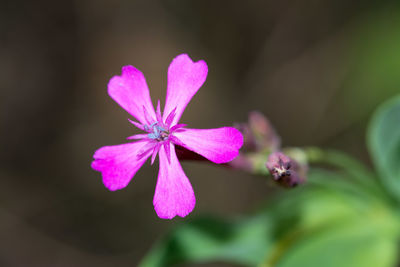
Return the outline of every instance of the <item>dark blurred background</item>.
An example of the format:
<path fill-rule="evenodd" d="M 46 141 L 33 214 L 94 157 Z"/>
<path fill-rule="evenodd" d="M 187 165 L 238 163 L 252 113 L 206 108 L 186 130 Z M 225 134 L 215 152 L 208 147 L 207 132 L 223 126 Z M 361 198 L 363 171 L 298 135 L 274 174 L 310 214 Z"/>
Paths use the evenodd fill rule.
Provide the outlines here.
<path fill-rule="evenodd" d="M 155 215 L 152 203 L 158 167 L 146 164 L 125 189 L 117 192 L 108 192 L 101 182 L 101 175 L 90 168 L 93 152 L 101 146 L 121 143 L 136 130 L 127 120 L 128 114 L 107 96 L 106 88 L 109 78 L 120 73 L 121 66 L 131 64 L 145 73 L 154 103 L 158 99 L 164 102 L 166 90 L 168 65 L 177 54 L 187 53 L 195 60 L 204 59 L 210 68 L 207 81 L 188 106 L 181 121 L 194 128 L 212 128 L 247 120 L 248 111 L 259 110 L 269 118 L 278 130 L 285 146 L 319 146 L 341 149 L 368 162 L 364 133 L 371 113 L 378 104 L 399 92 L 400 78 L 396 70 L 400 69 L 400 10 L 397 1 L 294 0 L 272 1 L 166 1 L 157 0 L 137 1 L 3 1 L 0 9 L 0 266 L 135 266 L 156 240 L 174 225 L 186 219 L 162 220 Z M 235 217 L 253 212 L 272 194 L 282 189 L 267 185 L 265 179 L 203 163 L 184 162 L 183 167 L 195 190 L 198 203 L 190 218 L 204 213 Z M 217 263 L 206 266 L 223 266 Z"/>

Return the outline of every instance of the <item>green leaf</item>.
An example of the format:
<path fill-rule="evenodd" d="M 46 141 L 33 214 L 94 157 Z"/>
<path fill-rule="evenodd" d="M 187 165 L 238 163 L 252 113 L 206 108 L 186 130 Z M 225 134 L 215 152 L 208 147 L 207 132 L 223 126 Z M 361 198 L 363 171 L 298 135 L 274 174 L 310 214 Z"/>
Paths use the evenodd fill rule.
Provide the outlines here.
<path fill-rule="evenodd" d="M 395 238 L 385 233 L 384 224 L 364 220 L 361 218 L 353 220 L 344 221 L 331 227 L 317 228 L 304 233 L 304 238 L 291 247 L 284 255 L 276 266 L 283 267 L 298 267 L 296 266 L 318 267 L 322 266 L 327 267 L 374 267 L 378 266 L 382 267 L 391 266 L 395 266 L 397 255 L 397 243 Z"/>
<path fill-rule="evenodd" d="M 368 131 L 368 145 L 371 156 L 383 182 L 388 191 L 392 193 L 398 199 L 400 199 L 400 97 L 397 97 L 385 103 L 377 110 L 372 119 Z"/>
<path fill-rule="evenodd" d="M 270 245 L 269 233 L 270 225 L 264 215 L 245 220 L 240 220 L 233 222 L 224 221 L 213 218 L 199 218 L 181 225 L 173 231 L 163 240 L 153 248 L 140 264 L 141 267 L 149 267 L 170 266 L 174 264 L 189 262 L 223 261 L 249 265 L 254 265 L 260 262 L 263 258 L 266 250 Z"/>
<path fill-rule="evenodd" d="M 331 172 L 315 169 L 313 171 L 309 177 L 308 181 L 315 184 L 338 187 L 336 186 L 344 186 L 350 190 L 350 186 L 354 192 L 358 194 L 365 194 L 371 197 L 373 195 L 379 198 L 387 199 L 386 193 L 377 179 L 376 175 L 366 168 L 362 163 L 350 156 L 342 152 L 333 150 L 323 150 L 313 147 L 306 149 L 308 159 L 311 164 L 316 163 L 328 164 L 334 167 L 338 168 L 338 172 Z M 331 179 L 330 180 L 329 176 L 333 176 L 339 179 Z M 321 172 L 319 175 L 315 175 L 315 173 Z"/>
<path fill-rule="evenodd" d="M 397 259 L 397 242 L 399 233 L 397 217 L 383 199 L 356 193 L 356 185 L 351 183 L 346 184 L 346 177 L 339 173 L 313 169 L 310 173 L 310 179 L 314 185 L 294 199 L 299 203 L 290 211 L 298 213 L 297 220 L 292 222 L 292 228 L 276 237 L 273 247 L 267 252 L 265 260 L 260 266 L 265 267 L 277 266 L 282 267 L 295 267 L 299 266 L 316 267 L 347 266 L 355 267 L 394 266 Z"/>

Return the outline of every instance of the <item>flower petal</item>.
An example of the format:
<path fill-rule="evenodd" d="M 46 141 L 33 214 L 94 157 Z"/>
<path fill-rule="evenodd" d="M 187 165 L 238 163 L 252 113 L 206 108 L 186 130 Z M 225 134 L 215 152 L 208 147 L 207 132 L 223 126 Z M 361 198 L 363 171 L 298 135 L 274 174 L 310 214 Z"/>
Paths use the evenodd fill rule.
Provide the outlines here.
<path fill-rule="evenodd" d="M 201 60 L 197 62 L 193 62 L 187 54 L 182 54 L 173 59 L 168 70 L 168 85 L 166 101 L 163 116 L 163 120 L 165 121 L 168 115 L 176 108 L 176 114 L 173 120 L 172 125 L 176 124 L 179 120 L 185 108 L 191 99 L 206 80 L 208 69 L 205 61 Z"/>
<path fill-rule="evenodd" d="M 192 187 L 179 162 L 176 155 L 174 146 L 171 143 L 170 150 L 171 163 L 168 163 L 167 155 L 164 149 L 159 149 L 159 163 L 160 161 L 159 173 L 153 201 L 154 207 L 157 214 L 160 218 L 167 219 L 172 219 L 177 215 L 181 217 L 184 217 L 190 213 L 194 208 L 196 200 Z"/>
<path fill-rule="evenodd" d="M 223 128 L 211 129 L 191 129 L 185 128 L 178 132 L 174 132 L 174 136 L 179 139 L 183 146 L 188 149 L 201 155 L 211 161 L 219 164 L 228 162 L 234 159 L 239 154 L 239 150 L 243 143 L 243 137 L 239 130 L 232 127 L 221 127 Z"/>
<path fill-rule="evenodd" d="M 134 142 L 136 143 L 131 143 L 112 146 L 106 146 L 99 149 L 94 153 L 94 160 L 91 165 L 93 169 L 102 173 L 103 181 L 104 184 L 109 190 L 114 191 L 126 187 L 132 178 L 151 154 L 150 152 L 139 159 L 138 154 L 148 142 Z"/>
<path fill-rule="evenodd" d="M 139 121 L 143 124 L 148 124 L 144 110 L 148 111 L 147 112 L 150 118 L 155 121 L 156 115 L 151 100 L 149 91 L 144 75 L 138 70 L 132 66 L 124 66 L 122 69 L 122 76 L 114 76 L 110 81 L 108 85 L 108 92 L 112 99 L 113 99 L 122 107 Z"/>

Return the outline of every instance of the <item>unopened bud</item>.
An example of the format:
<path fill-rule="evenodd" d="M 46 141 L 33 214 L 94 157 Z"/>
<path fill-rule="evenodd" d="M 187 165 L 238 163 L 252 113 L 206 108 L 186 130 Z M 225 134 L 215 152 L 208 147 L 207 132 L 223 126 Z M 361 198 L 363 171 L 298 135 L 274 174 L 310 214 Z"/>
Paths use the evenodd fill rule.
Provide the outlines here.
<path fill-rule="evenodd" d="M 244 141 L 242 148 L 242 151 L 249 152 L 255 151 L 256 149 L 256 141 L 254 135 L 251 130 L 248 124 L 246 123 L 235 123 L 234 126 L 237 129 L 242 133 Z"/>
<path fill-rule="evenodd" d="M 280 146 L 280 137 L 276 133 L 274 128 L 266 117 L 262 113 L 255 111 L 249 113 L 248 123 L 239 123 L 234 126 L 240 131 L 241 131 L 244 137 L 244 144 L 242 150 L 250 152 L 263 152 L 268 151 L 268 153 L 273 152 L 278 150 Z"/>
<path fill-rule="evenodd" d="M 256 145 L 258 146 L 259 150 L 263 150 L 267 149 L 270 151 L 275 151 L 279 149 L 280 145 L 280 138 L 277 134 L 274 128 L 268 119 L 261 113 L 256 111 L 252 111 L 249 115 L 249 126 L 251 131 L 255 137 Z"/>
<path fill-rule="evenodd" d="M 235 169 L 236 169 L 251 173 L 254 172 L 254 167 L 250 159 L 250 158 L 247 157 L 241 154 L 239 154 L 236 158 L 227 164 L 229 166 Z"/>

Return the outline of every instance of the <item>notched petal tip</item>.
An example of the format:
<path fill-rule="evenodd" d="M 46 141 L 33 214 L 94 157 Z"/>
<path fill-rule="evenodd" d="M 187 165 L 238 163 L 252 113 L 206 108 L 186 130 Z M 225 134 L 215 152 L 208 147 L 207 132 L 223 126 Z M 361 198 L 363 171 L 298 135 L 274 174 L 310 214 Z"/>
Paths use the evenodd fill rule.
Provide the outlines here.
<path fill-rule="evenodd" d="M 194 209 L 196 201 L 193 189 L 180 164 L 177 158 L 173 144 L 171 146 L 171 163 L 168 163 L 167 155 L 165 149 L 160 149 L 159 154 L 160 167 L 153 203 L 155 210 L 158 216 L 163 219 L 171 219 L 176 216 L 185 217 Z"/>
<path fill-rule="evenodd" d="M 173 120 L 172 124 L 176 124 L 179 120 L 185 108 L 191 99 L 196 93 L 205 81 L 208 73 L 208 68 L 206 62 L 202 60 L 195 62 L 186 54 L 181 54 L 173 59 L 168 69 L 168 85 L 166 101 L 164 110 L 163 119 L 165 120 L 172 110 L 176 107 L 176 114 Z"/>
<path fill-rule="evenodd" d="M 121 68 L 121 72 L 123 76 L 128 75 L 138 74 L 142 74 L 143 73 L 134 67 L 135 66 L 130 65 L 126 65 Z"/>
<path fill-rule="evenodd" d="M 110 161 L 103 159 L 94 159 L 91 164 L 91 168 L 96 171 L 98 171 L 102 173 L 103 181 L 104 186 L 109 190 L 111 191 L 115 191 L 120 190 L 124 188 L 129 184 L 130 178 L 129 178 L 125 180 L 119 180 L 118 174 L 109 172 L 110 167 L 113 163 Z"/>
<path fill-rule="evenodd" d="M 153 202 L 154 208 L 158 217 L 162 219 L 172 219 L 178 216 L 183 218 L 187 216 L 193 211 L 195 207 L 196 201 L 194 194 L 193 193 L 193 197 L 189 199 L 183 200 L 186 202 L 184 203 L 178 203 L 174 206 L 168 205 L 168 203 L 162 203 L 154 201 Z"/>
<path fill-rule="evenodd" d="M 157 216 L 161 219 L 167 219 L 171 220 L 178 216 L 182 218 L 183 218 L 190 214 L 193 210 L 195 206 L 195 204 L 193 204 L 192 207 L 186 210 L 180 212 L 174 213 L 176 212 L 172 213 L 165 212 L 163 208 L 160 208 L 156 206 L 154 206 Z"/>
<path fill-rule="evenodd" d="M 140 123 L 145 124 L 147 123 L 143 110 L 142 106 L 146 106 L 145 107 L 147 111 L 147 116 L 155 119 L 155 113 L 153 105 L 151 101 L 150 95 L 145 77 L 144 77 L 143 73 L 132 66 L 131 65 L 122 67 L 122 72 L 120 76 L 115 76 L 111 78 L 108 84 L 108 93 L 112 99 L 133 116 L 137 119 Z"/>
<path fill-rule="evenodd" d="M 205 71 L 208 72 L 208 67 L 205 61 L 204 60 L 200 60 L 196 61 L 192 60 L 190 56 L 188 54 L 184 53 L 175 57 L 172 61 L 170 65 L 170 66 L 174 64 L 182 65 L 186 66 L 195 65 L 202 66 Z"/>
<path fill-rule="evenodd" d="M 109 96 L 114 99 L 119 90 L 121 90 L 121 87 L 124 87 L 128 85 L 127 83 L 127 79 L 143 79 L 145 80 L 143 73 L 131 65 L 126 65 L 128 66 L 123 66 L 121 70 L 121 75 L 116 75 L 111 78 L 109 82 L 107 87 Z"/>
<path fill-rule="evenodd" d="M 101 172 L 103 183 L 108 190 L 113 191 L 121 189 L 127 186 L 136 173 L 141 167 L 150 155 L 147 155 L 137 160 L 137 152 L 144 146 L 143 142 L 134 142 L 136 143 L 131 143 L 119 145 L 102 147 L 95 151 L 93 156 L 94 160 L 91 164 L 92 169 Z"/>

